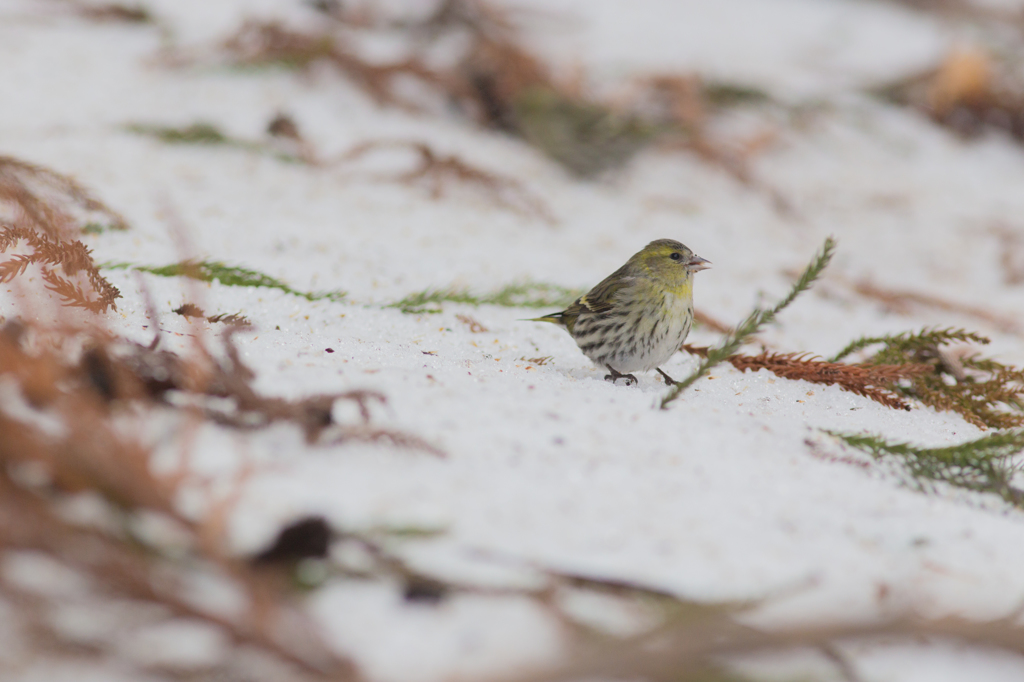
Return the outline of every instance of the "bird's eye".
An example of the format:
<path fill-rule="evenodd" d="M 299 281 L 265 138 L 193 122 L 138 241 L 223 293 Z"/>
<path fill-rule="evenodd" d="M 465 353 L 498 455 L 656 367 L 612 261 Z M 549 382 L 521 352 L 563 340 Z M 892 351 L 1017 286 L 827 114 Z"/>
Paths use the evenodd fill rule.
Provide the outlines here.
<path fill-rule="evenodd" d="M 679 261 L 682 259 L 682 255 L 678 252 L 673 252 L 670 256 L 671 259 L 675 261 Z"/>

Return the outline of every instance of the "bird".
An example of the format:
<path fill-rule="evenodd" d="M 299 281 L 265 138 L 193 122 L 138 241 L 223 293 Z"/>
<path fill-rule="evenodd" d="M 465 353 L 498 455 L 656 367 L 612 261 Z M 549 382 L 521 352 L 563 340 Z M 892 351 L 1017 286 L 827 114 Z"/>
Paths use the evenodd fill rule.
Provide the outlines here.
<path fill-rule="evenodd" d="M 624 378 L 629 386 L 638 383 L 632 372 L 656 369 L 670 386 L 678 383 L 660 368 L 682 345 L 691 328 L 693 319 L 693 274 L 711 266 L 710 261 L 698 256 L 680 242 L 670 239 L 657 239 L 629 258 L 625 264 L 563 310 L 529 320 L 553 323 L 565 328 L 586 356 L 597 365 L 608 369 L 605 380 L 614 382 Z"/>

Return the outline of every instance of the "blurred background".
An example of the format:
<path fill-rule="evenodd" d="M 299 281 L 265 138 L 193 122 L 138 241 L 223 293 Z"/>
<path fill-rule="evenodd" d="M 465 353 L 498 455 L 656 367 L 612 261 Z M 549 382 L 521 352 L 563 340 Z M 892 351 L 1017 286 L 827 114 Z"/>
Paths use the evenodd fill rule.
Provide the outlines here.
<path fill-rule="evenodd" d="M 1024 322 L 1024 3 L 1016 0 L 216 0 L 0 0 L 0 397 L 0 680 L 102 680 L 899 680 L 1024 680 L 1019 467 Z M 650 410 L 664 386 L 652 379 L 632 393 L 608 393 L 568 337 L 522 321 L 571 302 L 653 238 L 678 238 L 715 265 L 697 280 L 695 344 L 706 352 L 752 310 L 781 299 L 829 235 L 840 247 L 813 291 L 747 345 L 761 360 L 722 374 L 669 416 Z M 848 451 L 820 429 L 884 431 L 940 447 L 991 436 L 983 453 L 942 452 L 938 465 L 870 442 Z M 903 367 L 866 388 L 833 379 L 854 363 Z M 697 357 L 681 354 L 676 371 L 693 368 Z"/>

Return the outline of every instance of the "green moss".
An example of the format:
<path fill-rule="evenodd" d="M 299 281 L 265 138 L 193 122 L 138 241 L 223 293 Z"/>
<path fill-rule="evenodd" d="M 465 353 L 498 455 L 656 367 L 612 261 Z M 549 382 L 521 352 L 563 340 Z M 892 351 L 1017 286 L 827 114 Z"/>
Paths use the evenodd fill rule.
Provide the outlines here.
<path fill-rule="evenodd" d="M 436 313 L 441 312 L 443 303 L 448 302 L 477 306 L 484 305 L 493 305 L 506 307 L 542 308 L 568 305 L 584 292 L 552 284 L 533 282 L 511 284 L 491 293 L 473 294 L 464 289 L 428 290 L 412 294 L 395 303 L 385 306 L 399 309 L 404 313 L 413 314 Z"/>
<path fill-rule="evenodd" d="M 133 269 L 164 277 L 173 277 L 182 276 L 206 282 L 217 281 L 227 286 L 272 288 L 313 301 L 320 300 L 341 301 L 346 295 L 344 291 L 305 292 L 294 289 L 282 281 L 270 276 L 251 269 L 227 265 L 217 261 L 183 261 L 165 266 L 141 266 L 122 263 L 104 264 L 100 268 L 111 269 Z"/>
<path fill-rule="evenodd" d="M 307 161 L 295 155 L 282 152 L 267 144 L 257 141 L 236 138 L 228 135 L 213 124 L 206 122 L 197 122 L 182 127 L 164 126 L 136 123 L 127 124 L 123 128 L 129 132 L 154 138 L 164 143 L 178 145 L 221 146 L 269 156 L 288 163 L 308 163 Z"/>
<path fill-rule="evenodd" d="M 364 532 L 367 537 L 384 537 L 410 539 L 428 539 L 442 536 L 448 532 L 448 528 L 443 526 L 394 525 L 376 525 Z"/>
<path fill-rule="evenodd" d="M 149 136 L 169 144 L 235 145 L 234 141 L 213 124 L 205 122 L 198 122 L 182 127 L 163 126 L 137 123 L 126 124 L 125 129 L 136 134 Z"/>
<path fill-rule="evenodd" d="M 752 86 L 718 82 L 711 82 L 704 85 L 702 89 L 704 96 L 713 106 L 726 107 L 769 103 L 773 98 L 765 91 Z"/>

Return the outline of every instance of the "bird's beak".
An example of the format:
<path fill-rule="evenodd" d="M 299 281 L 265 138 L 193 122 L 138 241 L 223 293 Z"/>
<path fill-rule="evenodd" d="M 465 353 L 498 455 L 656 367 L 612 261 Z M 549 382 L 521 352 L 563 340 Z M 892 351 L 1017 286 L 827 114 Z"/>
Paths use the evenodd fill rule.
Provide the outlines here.
<path fill-rule="evenodd" d="M 686 268 L 691 272 L 695 272 L 710 268 L 711 264 L 710 261 L 695 255 L 693 258 L 686 263 Z"/>

